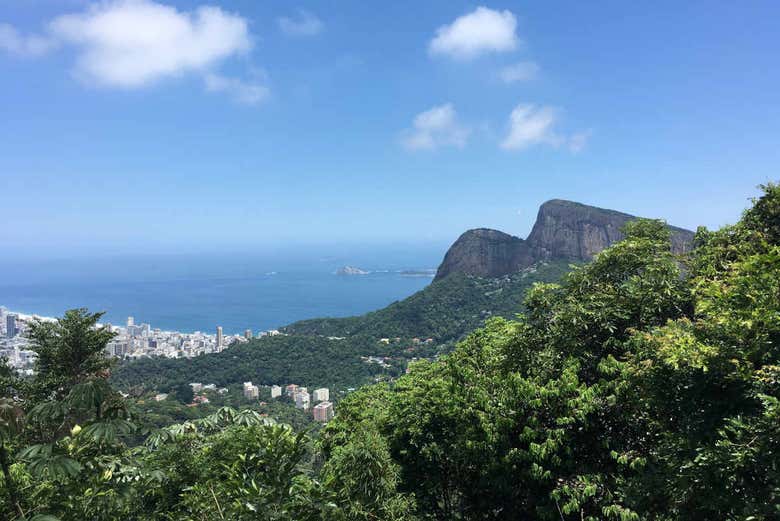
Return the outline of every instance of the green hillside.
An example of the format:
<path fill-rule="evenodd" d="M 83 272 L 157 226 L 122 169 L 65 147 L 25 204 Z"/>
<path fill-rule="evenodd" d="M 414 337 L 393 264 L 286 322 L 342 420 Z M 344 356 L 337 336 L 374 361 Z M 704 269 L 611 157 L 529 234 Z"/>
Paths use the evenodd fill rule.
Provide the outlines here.
<path fill-rule="evenodd" d="M 247 381 L 268 385 L 292 382 L 309 386 L 326 386 L 341 390 L 401 374 L 410 358 L 431 358 L 450 350 L 458 339 L 484 323 L 486 319 L 497 316 L 511 318 L 520 312 L 526 290 L 536 282 L 547 282 L 559 279 L 570 267 L 564 262 L 542 263 L 517 274 L 497 279 L 487 279 L 462 275 L 454 275 L 433 283 L 410 297 L 380 310 L 356 317 L 306 320 L 283 328 L 285 335 L 258 338 L 229 348 L 221 353 L 186 359 L 146 358 L 123 363 L 113 374 L 111 382 L 123 389 L 141 387 L 146 390 L 168 390 L 188 382 L 200 381 L 224 386 Z M 370 363 L 361 358 L 369 356 L 390 357 L 385 362 L 388 367 Z M 388 343 L 378 342 L 383 338 L 391 339 Z M 426 343 L 414 339 L 434 339 Z"/>
<path fill-rule="evenodd" d="M 97 325 L 102 315 L 73 309 L 55 322 L 34 321 L 29 334 L 37 357 L 34 376 L 22 377 L 0 362 L 0 518 L 18 521 L 124 520 L 131 521 L 376 521 L 493 520 L 588 521 L 777 520 L 780 515 L 780 265 L 780 188 L 771 184 L 738 224 L 716 231 L 698 230 L 695 249 L 684 261 L 670 251 L 670 232 L 660 221 L 632 221 L 624 239 L 554 283 L 535 285 L 526 295 L 523 314 L 512 320 L 495 318 L 465 337 L 450 353 L 433 361 L 419 361 L 391 384 L 367 385 L 338 401 L 334 419 L 314 431 L 301 414 L 272 408 L 222 406 L 204 417 L 164 406 L 135 407 L 105 380 L 110 362 L 103 353 L 114 333 Z M 358 335 L 342 341 L 311 334 L 266 339 L 189 361 L 165 361 L 159 366 L 177 377 L 224 382 L 268 371 L 309 371 L 308 377 L 328 379 L 336 364 L 352 368 L 352 348 L 397 350 L 401 346 Z M 276 415 L 297 424 L 299 430 L 273 422 Z M 184 417 L 182 424 L 166 425 L 170 416 Z"/>
<path fill-rule="evenodd" d="M 548 282 L 557 280 L 570 269 L 567 261 L 552 261 L 539 263 L 516 274 L 495 279 L 453 274 L 442 280 L 436 281 L 416 294 L 379 310 L 361 316 L 344 318 L 322 318 L 299 321 L 282 329 L 287 333 L 344 337 L 354 335 L 376 338 L 391 337 L 407 337 L 431 338 L 439 342 L 455 340 L 482 324 L 486 318 L 493 316 L 512 317 L 521 311 L 522 303 L 526 291 L 534 282 Z"/>

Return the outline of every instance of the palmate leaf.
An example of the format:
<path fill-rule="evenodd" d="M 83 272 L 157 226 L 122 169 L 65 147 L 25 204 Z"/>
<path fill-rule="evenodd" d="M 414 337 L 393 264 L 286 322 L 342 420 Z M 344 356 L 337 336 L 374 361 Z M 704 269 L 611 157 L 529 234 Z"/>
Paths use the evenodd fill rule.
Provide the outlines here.
<path fill-rule="evenodd" d="M 134 430 L 135 426 L 132 422 L 122 419 L 109 419 L 94 423 L 82 429 L 81 435 L 88 437 L 99 443 L 109 443 L 114 441 L 120 436 L 129 434 Z"/>
<path fill-rule="evenodd" d="M 36 444 L 21 450 L 17 456 L 19 460 L 30 461 L 38 459 L 51 457 L 53 450 L 53 446 L 50 444 Z"/>
<path fill-rule="evenodd" d="M 153 450 L 158 448 L 164 444 L 175 441 L 188 434 L 195 434 L 199 432 L 199 426 L 194 422 L 185 422 L 181 424 L 175 424 L 165 428 L 159 429 L 150 434 L 145 441 L 145 445 L 148 449 Z"/>
<path fill-rule="evenodd" d="M 62 480 L 77 475 L 81 470 L 81 465 L 76 461 L 66 456 L 54 453 L 54 446 L 51 444 L 40 444 L 33 445 L 22 450 L 18 454 L 19 459 L 28 463 L 28 469 L 30 473 L 40 478 L 48 478 L 54 480 Z"/>
<path fill-rule="evenodd" d="M 225 424 L 230 424 L 235 422 L 235 419 L 238 413 L 234 408 L 226 406 L 222 407 L 215 413 L 212 416 L 216 417 L 219 421 Z"/>
<path fill-rule="evenodd" d="M 45 401 L 33 407 L 28 414 L 30 420 L 43 423 L 59 421 L 67 412 L 68 407 L 64 402 L 58 401 Z"/>
<path fill-rule="evenodd" d="M 72 408 L 93 409 L 103 404 L 106 400 L 113 392 L 106 380 L 102 379 L 96 379 L 75 385 L 67 396 L 66 401 Z"/>
<path fill-rule="evenodd" d="M 192 422 L 200 430 L 206 432 L 214 432 L 220 429 L 220 423 L 219 412 L 214 414 L 210 415 Z"/>
<path fill-rule="evenodd" d="M 147 436 L 145 443 L 146 447 L 151 450 L 157 449 L 162 445 L 175 441 L 179 436 L 171 431 L 170 429 L 159 429 Z"/>
<path fill-rule="evenodd" d="M 241 426 L 264 425 L 269 425 L 275 423 L 272 419 L 262 416 L 256 411 L 249 409 L 245 409 L 238 412 L 234 419 L 234 423 Z"/>
<path fill-rule="evenodd" d="M 50 479 L 54 481 L 62 481 L 77 476 L 83 467 L 76 461 L 68 457 L 61 455 L 55 455 L 51 457 L 36 459 L 28 464 L 28 469 L 33 476 L 44 479 Z"/>

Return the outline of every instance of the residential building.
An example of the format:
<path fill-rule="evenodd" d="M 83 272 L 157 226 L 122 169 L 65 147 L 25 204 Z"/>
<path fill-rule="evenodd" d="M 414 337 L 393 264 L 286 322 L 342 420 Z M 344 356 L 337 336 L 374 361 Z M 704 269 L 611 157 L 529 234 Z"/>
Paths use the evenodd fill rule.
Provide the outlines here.
<path fill-rule="evenodd" d="M 9 338 L 13 338 L 16 336 L 16 332 L 17 324 L 16 326 L 17 314 L 8 314 L 6 318 L 6 336 Z"/>
<path fill-rule="evenodd" d="M 251 400 L 259 398 L 259 389 L 257 386 L 253 385 L 251 381 L 249 382 L 244 382 L 243 387 L 243 393 L 244 397 Z"/>
<path fill-rule="evenodd" d="M 273 385 L 271 388 L 271 398 L 276 398 L 281 396 L 282 394 L 282 387 L 277 385 Z"/>
<path fill-rule="evenodd" d="M 313 398 L 314 402 L 318 402 L 329 401 L 329 388 L 320 388 L 313 391 Z"/>
<path fill-rule="evenodd" d="M 253 334 L 251 329 L 246 329 L 244 333 L 244 337 L 247 339 L 251 339 L 253 338 Z"/>
<path fill-rule="evenodd" d="M 334 412 L 333 404 L 328 401 L 324 401 L 314 406 L 313 411 L 313 416 L 315 421 L 326 422 L 333 418 Z"/>
<path fill-rule="evenodd" d="M 309 393 L 305 391 L 299 391 L 296 395 L 295 400 L 296 404 L 296 408 L 302 409 L 304 410 L 308 410 L 310 406 L 311 398 Z"/>

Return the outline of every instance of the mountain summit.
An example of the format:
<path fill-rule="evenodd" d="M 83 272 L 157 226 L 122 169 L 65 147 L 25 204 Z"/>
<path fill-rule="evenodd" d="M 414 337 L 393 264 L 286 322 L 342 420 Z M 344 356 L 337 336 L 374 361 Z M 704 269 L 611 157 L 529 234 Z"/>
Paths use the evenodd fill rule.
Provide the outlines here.
<path fill-rule="evenodd" d="M 590 260 L 598 253 L 623 237 L 621 230 L 625 223 L 639 217 L 608 209 L 604 209 L 566 200 L 554 199 L 542 204 L 531 232 L 526 240 L 495 230 L 483 228 L 469 230 L 462 234 L 449 249 L 437 271 L 436 281 L 452 273 L 462 273 L 484 277 L 497 277 L 517 272 L 541 260 L 565 259 L 575 262 Z M 691 248 L 694 233 L 688 230 L 670 226 L 672 234 L 672 250 L 678 254 Z"/>

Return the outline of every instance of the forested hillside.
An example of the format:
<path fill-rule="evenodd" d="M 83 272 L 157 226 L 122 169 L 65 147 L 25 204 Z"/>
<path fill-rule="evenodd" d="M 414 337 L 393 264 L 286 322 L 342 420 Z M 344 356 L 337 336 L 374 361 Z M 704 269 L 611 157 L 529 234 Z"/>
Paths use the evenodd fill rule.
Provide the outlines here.
<path fill-rule="evenodd" d="M 320 336 L 297 335 L 265 337 L 231 347 L 222 352 L 185 359 L 145 358 L 121 365 L 112 375 L 112 383 L 123 389 L 130 389 L 139 385 L 147 390 L 167 390 L 188 382 L 214 383 L 221 387 L 248 381 L 263 385 L 294 383 L 310 387 L 327 387 L 341 389 L 358 386 L 370 381 L 373 376 L 387 373 L 377 365 L 365 363 L 360 357 L 386 351 L 386 347 L 370 339 L 357 337 L 343 340 L 331 340 Z"/>
<path fill-rule="evenodd" d="M 248 381 L 267 385 L 291 382 L 309 386 L 326 386 L 341 390 L 371 382 L 377 377 L 394 377 L 402 373 L 409 358 L 431 357 L 450 350 L 456 341 L 491 317 L 514 317 L 521 309 L 525 292 L 535 282 L 556 280 L 570 268 L 567 263 L 560 261 L 540 264 L 515 275 L 494 279 L 486 279 L 458 274 L 436 282 L 410 297 L 378 311 L 357 317 L 309 320 L 293 324 L 283 329 L 287 336 L 264 337 L 231 347 L 220 353 L 188 359 L 145 358 L 124 363 L 114 371 L 111 382 L 125 390 L 138 386 L 146 389 L 168 390 L 186 382 L 201 381 L 223 386 Z M 360 357 L 369 356 L 389 357 L 387 369 L 367 362 Z M 415 343 L 414 338 L 434 340 L 427 343 Z M 379 342 L 381 338 L 394 339 L 387 344 Z"/>
<path fill-rule="evenodd" d="M 772 521 L 780 518 L 780 190 L 771 184 L 737 224 L 716 231 L 698 230 L 693 251 L 684 258 L 671 253 L 669 230 L 661 221 L 642 220 L 626 224 L 625 238 L 555 283 L 538 283 L 526 296 L 523 314 L 515 319 L 493 318 L 436 361 L 420 361 L 394 382 L 363 387 L 340 402 L 336 417 L 322 430 L 316 443 L 305 433 L 266 420 L 255 411 L 224 408 L 207 417 L 147 432 L 145 422 L 106 381 L 109 362 L 101 353 L 113 334 L 96 326 L 100 316 L 74 309 L 56 323 L 36 323 L 30 335 L 38 357 L 35 377 L 22 379 L 0 366 L 0 498 L 0 518 L 14 520 L 272 520 L 279 521 L 460 520 L 641 521 L 708 520 Z"/>
<path fill-rule="evenodd" d="M 525 292 L 533 283 L 554 281 L 569 270 L 569 262 L 561 260 L 539 263 L 518 273 L 497 278 L 486 278 L 456 274 L 435 282 L 410 297 L 380 310 L 356 317 L 306 320 L 294 323 L 282 329 L 289 334 L 312 334 L 330 336 L 340 336 L 358 335 L 372 337 L 432 338 L 439 342 L 455 340 L 482 324 L 486 318 L 493 316 L 512 317 L 518 313 L 521 308 Z"/>

